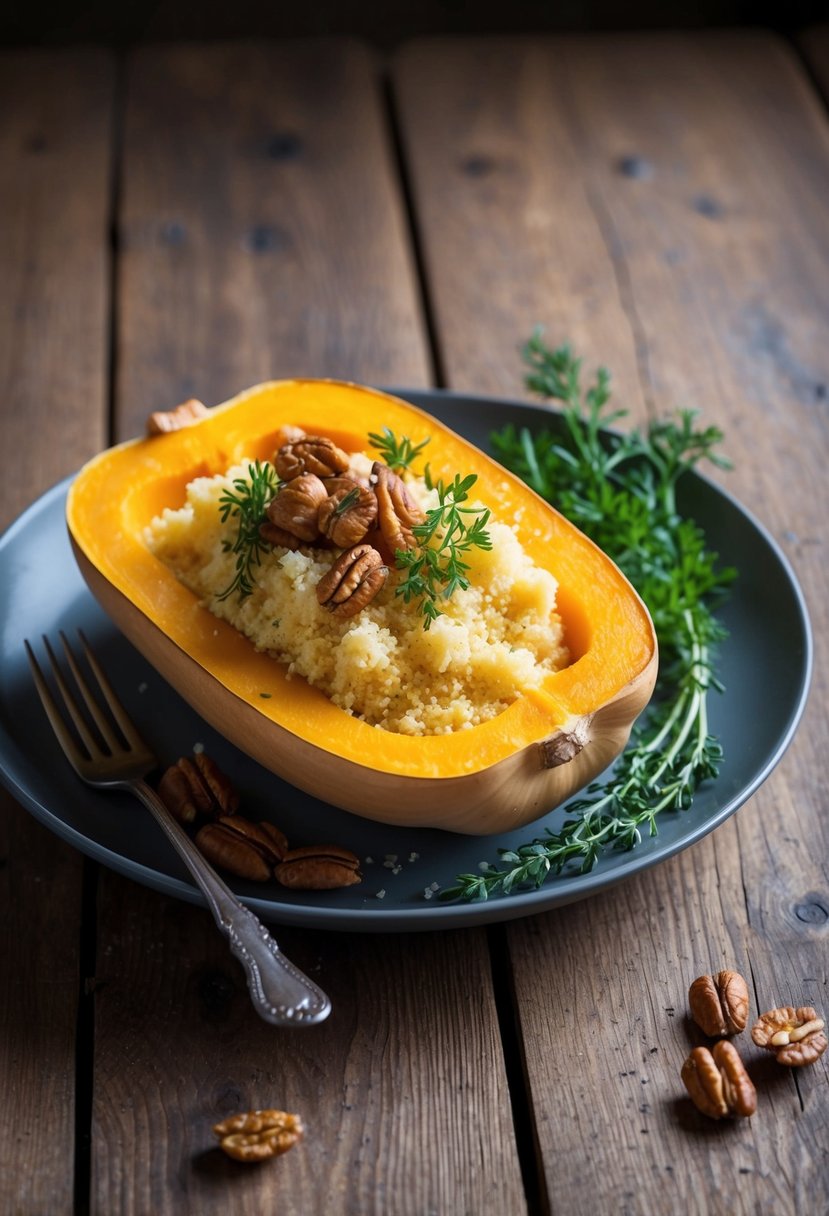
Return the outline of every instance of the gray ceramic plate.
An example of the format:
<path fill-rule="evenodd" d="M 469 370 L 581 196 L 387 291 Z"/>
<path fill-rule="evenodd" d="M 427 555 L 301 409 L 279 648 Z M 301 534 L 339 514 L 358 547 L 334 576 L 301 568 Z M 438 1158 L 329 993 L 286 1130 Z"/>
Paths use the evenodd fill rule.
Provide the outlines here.
<path fill-rule="evenodd" d="M 46 826 L 85 853 L 133 879 L 179 898 L 202 902 L 181 864 L 148 814 L 127 796 L 93 792 L 76 779 L 54 740 L 32 686 L 22 640 L 83 627 L 131 713 L 165 764 L 202 743 L 243 793 L 243 809 L 253 817 L 274 819 L 294 843 L 339 842 L 366 859 L 363 884 L 343 892 L 301 893 L 237 881 L 233 885 L 242 898 L 268 921 L 345 930 L 424 930 L 480 924 L 532 914 L 587 897 L 669 857 L 703 837 L 735 812 L 769 775 L 789 744 L 802 712 L 810 679 L 811 639 L 803 597 L 787 561 L 769 535 L 735 501 L 701 477 L 690 473 L 681 485 L 681 509 L 697 519 L 724 563 L 737 566 L 741 575 L 720 615 L 730 634 L 721 651 L 719 670 L 727 691 L 711 696 L 711 729 L 721 738 L 726 756 L 719 777 L 699 790 L 689 810 L 661 815 L 659 836 L 603 858 L 590 874 L 552 877 L 542 888 L 473 904 L 444 904 L 423 894 L 434 883 L 448 887 L 459 872 L 476 872 L 482 861 L 498 862 L 498 847 L 515 847 L 563 820 L 564 809 L 556 810 L 530 828 L 498 837 L 469 837 L 435 831 L 385 827 L 315 801 L 259 767 L 207 726 L 127 643 L 92 599 L 76 568 L 66 536 L 63 512 L 68 481 L 58 485 L 31 506 L 0 540 L 0 653 L 3 675 L 0 693 L 0 776 L 13 794 Z M 486 449 L 490 433 L 508 421 L 538 429 L 556 424 L 556 415 L 532 406 L 448 393 L 397 390 Z"/>

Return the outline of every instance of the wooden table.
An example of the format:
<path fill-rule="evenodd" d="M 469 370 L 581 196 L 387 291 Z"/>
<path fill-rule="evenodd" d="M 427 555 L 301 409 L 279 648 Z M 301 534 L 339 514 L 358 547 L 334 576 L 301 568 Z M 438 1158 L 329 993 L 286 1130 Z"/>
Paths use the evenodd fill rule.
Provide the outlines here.
<path fill-rule="evenodd" d="M 537 324 L 609 368 L 633 423 L 687 405 L 724 429 L 735 468 L 726 484 L 770 529 L 792 561 L 809 600 L 818 652 L 810 704 L 793 746 L 762 789 L 722 828 L 675 859 L 590 901 L 504 926 L 420 935 L 379 936 L 279 930 L 286 953 L 325 982 L 336 1014 L 313 1032 L 275 1032 L 252 1015 L 241 978 L 205 911 L 157 895 L 82 858 L 0 795 L 0 1209 L 5 1213 L 482 1213 L 825 1212 L 829 1171 L 828 1057 L 798 1074 L 757 1062 L 761 1108 L 752 1120 L 720 1126 L 698 1117 L 684 1098 L 678 1072 L 689 1045 L 684 993 L 694 975 L 730 965 L 746 973 L 760 1002 L 829 1005 L 827 831 L 829 562 L 826 557 L 829 367 L 829 142 L 819 80 L 829 89 L 825 34 L 805 38 L 811 78 L 797 52 L 765 32 L 416 42 L 383 63 L 358 42 L 145 47 L 120 59 L 100 49 L 4 53 L 0 75 L 0 353 L 3 431 L 0 523 L 7 524 L 36 496 L 109 442 L 140 432 L 147 413 L 195 394 L 212 404 L 263 378 L 299 374 L 524 396 L 518 346 Z M 269 1167 L 239 1170 L 211 1149 L 216 1112 L 274 1104 L 301 1112 L 309 1129 L 304 1144 Z"/>

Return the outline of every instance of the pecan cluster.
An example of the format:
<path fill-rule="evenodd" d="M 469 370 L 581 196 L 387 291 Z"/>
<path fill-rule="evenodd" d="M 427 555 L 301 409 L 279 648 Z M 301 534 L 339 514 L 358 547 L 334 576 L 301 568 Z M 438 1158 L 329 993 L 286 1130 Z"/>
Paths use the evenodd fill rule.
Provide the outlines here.
<path fill-rule="evenodd" d="M 425 516 L 401 478 L 387 465 L 375 461 L 367 484 L 352 472 L 348 455 L 329 438 L 306 434 L 297 428 L 284 428 L 273 462 L 282 484 L 267 509 L 267 518 L 259 530 L 263 541 L 293 550 L 309 545 L 341 550 L 317 590 L 318 602 L 339 618 L 351 618 L 372 601 L 387 581 L 390 560 L 396 551 L 412 548 L 416 543 L 412 530 Z"/>
<path fill-rule="evenodd" d="M 199 817 L 209 820 L 200 826 L 195 836 L 196 845 L 211 864 L 248 881 L 265 882 L 274 878 L 284 886 L 293 889 L 322 890 L 346 887 L 361 881 L 358 856 L 335 845 L 307 846 L 291 849 L 284 833 L 269 821 L 254 822 L 239 815 L 240 796 L 228 778 L 205 753 L 180 759 L 164 773 L 158 784 L 158 793 L 173 816 L 183 825 L 192 826 Z"/>
<path fill-rule="evenodd" d="M 736 971 L 724 970 L 712 975 L 701 975 L 689 987 L 689 1006 L 692 1017 L 705 1034 L 719 1040 L 710 1048 L 702 1046 L 693 1048 L 682 1067 L 681 1078 L 693 1102 L 702 1113 L 715 1119 L 731 1116 L 750 1116 L 756 1111 L 756 1092 L 737 1049 L 724 1037 L 741 1032 L 747 1027 L 749 1009 L 749 993 L 745 979 Z M 778 1062 L 792 1067 L 800 1067 L 816 1061 L 828 1047 L 824 1021 L 812 1007 L 795 1008 L 788 1006 L 773 1009 L 761 1015 L 752 1028 L 751 1036 L 755 1044 L 775 1053 Z"/>

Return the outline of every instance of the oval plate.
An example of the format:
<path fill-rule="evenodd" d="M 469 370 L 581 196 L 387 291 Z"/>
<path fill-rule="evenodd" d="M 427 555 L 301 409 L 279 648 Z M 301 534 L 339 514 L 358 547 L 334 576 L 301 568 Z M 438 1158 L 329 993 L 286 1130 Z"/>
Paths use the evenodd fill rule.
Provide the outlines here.
<path fill-rule="evenodd" d="M 734 499 L 694 472 L 679 484 L 679 510 L 697 519 L 724 565 L 736 565 L 740 575 L 719 615 L 728 632 L 716 666 L 726 692 L 710 696 L 710 727 L 722 741 L 725 757 L 718 778 L 701 787 L 688 811 L 661 813 L 658 837 L 645 839 L 633 850 L 603 856 L 591 873 L 553 876 L 542 887 L 472 904 L 440 904 L 432 887 L 450 887 L 459 872 L 477 872 L 481 862 L 498 863 L 498 848 L 514 848 L 562 822 L 566 806 L 519 831 L 495 837 L 467 837 L 439 831 L 383 826 L 329 806 L 288 785 L 245 756 L 199 718 L 115 629 L 86 589 L 72 556 L 63 517 L 69 478 L 36 501 L 0 539 L 0 660 L 4 674 L 0 699 L 0 777 L 17 799 L 53 832 L 107 866 L 164 893 L 196 903 L 204 902 L 178 859 L 148 814 L 128 796 L 91 791 L 75 777 L 52 735 L 31 681 L 22 638 L 83 628 L 130 713 L 165 765 L 201 744 L 234 781 L 243 796 L 242 814 L 277 822 L 293 844 L 338 843 L 364 858 L 362 884 L 340 892 L 297 892 L 235 880 L 231 883 L 238 895 L 267 921 L 343 930 L 388 931 L 441 929 L 513 919 L 588 897 L 681 851 L 721 824 L 752 795 L 782 757 L 801 717 L 811 676 L 811 634 L 803 597 L 789 564 L 772 538 Z M 508 422 L 538 430 L 559 426 L 559 416 L 546 408 L 447 392 L 391 390 L 435 415 L 486 451 L 491 433 Z"/>

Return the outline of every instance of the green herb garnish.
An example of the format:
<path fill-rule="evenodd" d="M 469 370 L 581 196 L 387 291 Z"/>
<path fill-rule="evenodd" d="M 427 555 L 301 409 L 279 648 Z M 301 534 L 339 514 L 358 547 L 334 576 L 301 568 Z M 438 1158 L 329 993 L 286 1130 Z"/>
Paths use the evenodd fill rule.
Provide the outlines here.
<path fill-rule="evenodd" d="M 360 492 L 360 487 L 356 485 L 353 489 L 348 491 L 343 498 L 334 509 L 333 516 L 340 516 L 358 503 Z"/>
<path fill-rule="evenodd" d="M 234 578 L 227 588 L 217 597 L 222 601 L 237 591 L 241 600 L 251 594 L 254 586 L 253 570 L 261 561 L 263 552 L 269 547 L 260 537 L 259 529 L 265 518 L 266 509 L 277 492 L 279 481 L 274 467 L 268 461 L 257 461 L 249 465 L 247 478 L 236 478 L 233 483 L 234 490 L 224 490 L 219 499 L 221 523 L 233 518 L 239 519 L 235 540 L 223 542 L 224 551 L 236 553 L 236 570 Z"/>
<path fill-rule="evenodd" d="M 657 817 L 664 809 L 687 809 L 700 782 L 716 776 L 723 751 L 708 729 L 707 690 L 721 687 L 714 674 L 714 650 L 725 634 L 711 611 L 737 572 L 717 567 L 717 555 L 707 550 L 704 534 L 695 522 L 676 511 L 676 485 L 683 473 L 705 458 L 721 468 L 729 465 L 715 450 L 723 438 L 718 428 L 695 429 L 693 411 L 682 411 L 675 420 L 651 423 L 644 432 L 602 435 L 599 430 L 627 415 L 625 410 L 607 410 L 611 381 L 606 369 L 599 370 L 595 383 L 582 394 L 581 363 L 566 346 L 549 349 L 537 330 L 522 353 L 530 368 L 526 385 L 544 397 L 563 402 L 564 438 L 550 432 L 535 434 L 509 426 L 491 437 L 500 461 L 554 504 L 613 558 L 641 595 L 654 619 L 660 650 L 660 671 L 651 708 L 607 781 L 590 784 L 584 794 L 566 805 L 567 816 L 559 832 L 550 831 L 513 850 L 500 851 L 501 866 L 486 866 L 482 873 L 458 875 L 455 886 L 441 892 L 441 899 L 480 900 L 524 886 L 540 887 L 550 873 L 590 871 L 603 851 L 634 848 L 644 832 L 657 835 Z"/>
<path fill-rule="evenodd" d="M 414 461 L 430 441 L 428 437 L 417 445 L 413 445 L 407 436 L 403 436 L 398 440 L 390 428 L 384 427 L 382 433 L 369 433 L 369 439 L 371 446 L 377 450 L 386 464 L 394 471 L 399 472 L 410 469 Z"/>
<path fill-rule="evenodd" d="M 423 618 L 423 628 L 428 631 L 433 621 L 443 613 L 438 601 L 447 599 L 460 589 L 465 590 L 470 586 L 466 575 L 470 567 L 461 556 L 474 547 L 484 550 L 492 549 L 492 542 L 486 527 L 491 514 L 488 509 L 461 506 L 469 499 L 469 491 L 478 479 L 474 473 L 463 478 L 457 474 L 449 485 L 440 480 L 435 484 L 427 477 L 427 484 L 437 492 L 440 505 L 427 512 L 425 521 L 411 528 L 418 546 L 408 551 L 396 551 L 395 558 L 397 567 L 407 573 L 396 592 L 407 603 L 417 599 Z"/>

